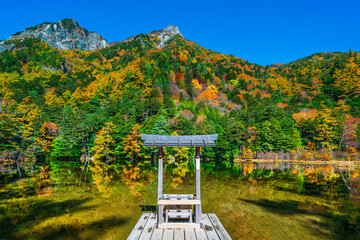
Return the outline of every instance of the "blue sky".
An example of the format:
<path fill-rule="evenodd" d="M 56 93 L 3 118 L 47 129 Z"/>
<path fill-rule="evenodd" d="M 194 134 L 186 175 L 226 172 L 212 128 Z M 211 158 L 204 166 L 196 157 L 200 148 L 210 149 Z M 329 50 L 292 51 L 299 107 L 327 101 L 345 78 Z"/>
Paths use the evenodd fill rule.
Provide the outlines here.
<path fill-rule="evenodd" d="M 67 1 L 23 1 L 3 1 L 0 13 L 0 39 L 6 39 L 13 33 L 44 22 L 53 22 L 66 18 L 74 18 L 84 27 L 91 31 L 95 31 L 101 34 L 108 42 L 119 41 L 134 35 L 164 28 L 170 24 L 177 25 L 185 38 L 195 42 L 202 46 L 222 53 L 231 54 L 259 64 L 286 63 L 319 52 L 347 51 L 351 49 L 355 51 L 360 51 L 360 19 L 359 14 L 360 0 L 325 1 L 321 0 L 283 1 L 269 0 L 225 1 L 143 1 Z"/>

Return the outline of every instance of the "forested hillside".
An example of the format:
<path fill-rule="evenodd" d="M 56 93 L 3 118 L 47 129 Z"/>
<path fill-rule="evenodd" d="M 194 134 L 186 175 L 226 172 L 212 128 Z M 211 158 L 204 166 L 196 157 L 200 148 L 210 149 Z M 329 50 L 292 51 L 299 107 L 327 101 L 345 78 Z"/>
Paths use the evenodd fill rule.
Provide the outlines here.
<path fill-rule="evenodd" d="M 216 150 L 204 149 L 203 156 L 219 159 L 254 158 L 280 158 L 310 160 L 314 159 L 329 160 L 339 158 L 351 160 L 358 156 L 360 129 L 360 53 L 351 51 L 344 53 L 319 53 L 284 65 L 261 66 L 233 56 L 221 54 L 205 48 L 185 39 L 181 35 L 169 36 L 159 49 L 160 39 L 157 34 L 141 34 L 126 41 L 94 51 L 56 49 L 36 38 L 13 38 L 5 41 L 11 48 L 0 53 L 0 148 L 2 165 L 0 170 L 17 173 L 33 167 L 36 162 L 49 158 L 66 160 L 70 159 L 88 161 L 96 159 L 106 162 L 118 162 L 125 163 L 155 156 L 155 150 L 142 147 L 139 133 L 191 135 L 219 133 Z M 192 150 L 168 149 L 167 157 L 183 158 L 193 156 Z"/>

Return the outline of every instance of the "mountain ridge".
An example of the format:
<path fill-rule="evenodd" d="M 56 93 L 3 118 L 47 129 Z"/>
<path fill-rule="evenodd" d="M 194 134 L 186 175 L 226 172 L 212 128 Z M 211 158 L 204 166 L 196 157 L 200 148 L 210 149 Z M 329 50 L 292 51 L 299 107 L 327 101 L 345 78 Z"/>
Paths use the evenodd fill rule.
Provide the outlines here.
<path fill-rule="evenodd" d="M 22 31 L 17 32 L 11 35 L 8 39 L 0 40 L 0 52 L 13 48 L 16 45 L 11 41 L 18 38 L 23 39 L 27 37 L 34 37 L 46 42 L 51 46 L 57 49 L 68 50 L 73 50 L 75 49 L 88 51 L 91 50 L 97 50 L 141 38 L 144 34 L 141 33 L 127 38 L 120 41 L 116 41 L 109 43 L 101 35 L 94 31 L 90 31 L 80 26 L 78 22 L 74 19 L 66 18 L 56 22 L 45 22 L 32 27 L 29 27 Z M 165 29 L 151 31 L 150 33 L 145 34 L 149 36 L 154 42 L 157 49 L 165 47 L 167 43 L 177 35 L 184 37 L 177 26 L 170 24 Z M 268 66 L 277 68 L 296 63 L 305 59 L 309 59 L 315 55 L 324 54 L 335 54 L 340 52 L 336 52 L 320 53 L 322 52 L 309 55 L 287 63 L 276 63 L 260 66 Z"/>
<path fill-rule="evenodd" d="M 58 49 L 67 50 L 72 50 L 76 49 L 89 51 L 90 50 L 95 50 L 134 40 L 142 35 L 140 34 L 135 35 L 120 41 L 116 41 L 109 44 L 107 42 L 101 35 L 94 31 L 90 31 L 80 26 L 75 19 L 66 18 L 57 22 L 45 22 L 32 27 L 29 27 L 22 31 L 17 32 L 13 34 L 7 39 L 0 42 L 0 52 L 6 50 L 11 49 L 15 45 L 10 41 L 18 38 L 23 39 L 27 37 L 34 37 L 46 42 L 51 46 Z M 183 36 L 177 26 L 171 24 L 164 29 L 153 31 L 147 34 L 153 39 L 157 38 L 158 40 L 155 46 L 158 48 L 164 47 L 168 41 L 176 35 Z"/>

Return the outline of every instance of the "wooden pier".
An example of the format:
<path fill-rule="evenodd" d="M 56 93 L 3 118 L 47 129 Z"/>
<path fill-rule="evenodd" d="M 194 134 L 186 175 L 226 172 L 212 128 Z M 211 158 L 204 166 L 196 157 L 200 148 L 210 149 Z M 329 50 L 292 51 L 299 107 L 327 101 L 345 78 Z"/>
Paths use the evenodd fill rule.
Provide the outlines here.
<path fill-rule="evenodd" d="M 197 240 L 231 240 L 231 238 L 222 225 L 217 216 L 213 213 L 206 214 L 202 214 L 202 221 L 203 227 L 201 228 L 199 227 L 189 226 L 189 223 L 183 224 L 179 222 L 178 224 L 178 228 L 156 228 L 157 221 L 157 217 L 155 213 L 143 213 L 139 220 L 132 231 L 127 239 L 130 240 Z"/>
<path fill-rule="evenodd" d="M 200 147 L 215 147 L 218 134 L 208 135 L 174 136 L 168 135 L 157 135 L 141 134 L 141 137 L 144 141 L 144 146 L 151 147 L 158 147 L 158 186 L 157 209 L 157 213 L 143 213 L 127 240 L 230 240 L 230 237 L 215 214 L 203 214 L 201 206 L 200 175 Z M 195 147 L 196 192 L 195 194 L 163 194 L 163 147 Z"/>

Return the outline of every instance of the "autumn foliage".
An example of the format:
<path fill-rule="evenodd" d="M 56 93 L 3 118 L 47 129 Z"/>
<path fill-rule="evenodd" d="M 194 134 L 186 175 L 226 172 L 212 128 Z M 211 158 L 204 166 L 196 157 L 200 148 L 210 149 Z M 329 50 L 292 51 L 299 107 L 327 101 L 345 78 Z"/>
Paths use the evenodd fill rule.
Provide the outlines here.
<path fill-rule="evenodd" d="M 159 132 L 169 134 L 219 134 L 216 150 L 205 149 L 203 153 L 206 157 L 224 159 L 248 158 L 252 153 L 254 157 L 285 157 L 300 159 L 357 159 L 359 150 L 360 87 L 359 82 L 360 56 L 358 52 L 351 51 L 343 53 L 319 53 L 285 64 L 262 66 L 234 56 L 222 54 L 202 47 L 179 36 L 174 37 L 161 48 L 156 47 L 159 40 L 156 36 L 142 34 L 129 40 L 96 51 L 66 50 L 55 49 L 38 39 L 9 40 L 15 47 L 0 53 L 0 172 L 20 175 L 34 170 L 38 159 L 51 158 L 64 160 L 69 158 L 82 160 L 86 166 L 89 162 L 95 172 L 106 172 L 102 164 L 109 165 L 110 162 L 133 163 L 156 157 L 156 151 L 142 146 L 140 133 Z M 104 174 L 98 184 L 108 185 Z M 192 155 L 190 151 L 181 155 Z"/>

